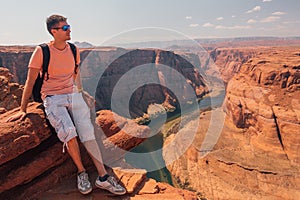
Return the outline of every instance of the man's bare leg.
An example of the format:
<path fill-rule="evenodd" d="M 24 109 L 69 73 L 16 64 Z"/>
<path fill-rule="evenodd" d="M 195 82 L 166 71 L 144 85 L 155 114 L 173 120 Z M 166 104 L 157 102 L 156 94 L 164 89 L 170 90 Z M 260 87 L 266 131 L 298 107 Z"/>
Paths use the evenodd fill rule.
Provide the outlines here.
<path fill-rule="evenodd" d="M 91 192 L 92 190 L 92 186 L 90 182 L 89 181 L 88 175 L 85 171 L 81 158 L 80 151 L 77 139 L 77 137 L 73 138 L 67 142 L 68 147 L 67 145 L 68 152 L 73 160 L 77 168 L 78 168 L 77 183 L 78 190 L 83 194 L 87 194 Z"/>
<path fill-rule="evenodd" d="M 76 166 L 78 170 L 78 173 L 85 171 L 85 169 L 82 162 L 80 152 L 78 143 L 77 138 L 78 137 L 75 137 L 73 138 L 67 142 L 67 146 L 68 152 Z"/>
<path fill-rule="evenodd" d="M 103 164 L 102 156 L 100 150 L 100 149 L 96 141 L 97 140 L 90 140 L 82 143 L 84 144 L 84 145 L 89 154 L 92 159 L 95 166 L 99 175 L 99 176 L 103 176 L 107 174 L 107 172 Z"/>

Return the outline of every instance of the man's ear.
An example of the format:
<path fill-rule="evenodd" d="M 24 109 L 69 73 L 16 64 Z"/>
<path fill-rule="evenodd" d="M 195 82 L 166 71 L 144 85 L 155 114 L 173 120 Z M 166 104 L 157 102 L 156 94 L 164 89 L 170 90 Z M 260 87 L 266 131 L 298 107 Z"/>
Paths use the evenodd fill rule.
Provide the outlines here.
<path fill-rule="evenodd" d="M 53 34 L 54 36 L 54 32 L 55 34 L 57 30 L 55 29 L 51 29 L 52 36 Z"/>

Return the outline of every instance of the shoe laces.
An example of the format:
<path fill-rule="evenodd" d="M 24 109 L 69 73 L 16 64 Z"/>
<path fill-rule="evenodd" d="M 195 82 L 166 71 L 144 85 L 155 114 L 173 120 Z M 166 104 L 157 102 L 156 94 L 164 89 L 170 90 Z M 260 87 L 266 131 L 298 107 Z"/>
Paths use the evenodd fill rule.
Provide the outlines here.
<path fill-rule="evenodd" d="M 88 185 L 89 184 L 88 175 L 86 172 L 81 172 L 83 173 L 79 174 L 79 178 L 80 182 L 79 180 L 80 184 L 84 185 Z"/>
<path fill-rule="evenodd" d="M 108 177 L 107 181 L 115 188 L 119 189 L 123 189 L 117 182 L 115 178 L 111 176 L 109 177 Z"/>

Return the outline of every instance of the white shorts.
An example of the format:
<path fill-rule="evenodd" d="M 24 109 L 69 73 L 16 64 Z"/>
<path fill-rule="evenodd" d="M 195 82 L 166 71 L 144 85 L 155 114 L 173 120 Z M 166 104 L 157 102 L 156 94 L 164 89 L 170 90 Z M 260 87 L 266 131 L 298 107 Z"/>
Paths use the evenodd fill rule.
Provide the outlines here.
<path fill-rule="evenodd" d="M 95 139 L 94 131 L 94 127 L 91 121 L 90 114 L 90 110 L 83 98 L 81 93 L 71 93 L 73 94 L 52 95 L 45 98 L 43 102 L 45 109 L 46 114 L 49 121 L 56 131 L 58 137 L 62 142 L 66 143 L 74 137 L 79 136 L 81 142 L 83 142 Z"/>

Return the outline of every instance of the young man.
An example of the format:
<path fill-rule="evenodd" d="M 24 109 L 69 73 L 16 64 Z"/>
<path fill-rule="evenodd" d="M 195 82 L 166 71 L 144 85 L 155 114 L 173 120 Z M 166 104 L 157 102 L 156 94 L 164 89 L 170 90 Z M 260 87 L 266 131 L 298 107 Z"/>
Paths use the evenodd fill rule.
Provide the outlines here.
<path fill-rule="evenodd" d="M 108 175 L 102 162 L 102 158 L 99 147 L 96 142 L 94 132 L 94 128 L 91 121 L 89 109 L 82 96 L 79 69 L 76 74 L 74 71 L 75 63 L 73 54 L 70 45 L 66 42 L 71 39 L 70 32 L 70 26 L 67 22 L 67 18 L 59 15 L 52 15 L 46 20 L 48 32 L 53 36 L 54 40 L 48 43 L 50 51 L 50 58 L 48 70 L 47 80 L 45 79 L 42 86 L 41 93 L 47 117 L 51 124 L 55 129 L 60 140 L 64 143 L 63 148 L 67 148 L 68 152 L 78 169 L 77 183 L 79 191 L 83 194 L 87 194 L 92 191 L 92 187 L 81 159 L 77 138 L 77 135 L 86 148 L 94 163 L 99 175 L 95 183 L 96 186 L 102 189 L 105 189 L 115 194 L 121 195 L 126 193 L 125 189 L 117 183 L 113 177 Z M 19 119 L 23 120 L 26 116 L 26 110 L 29 99 L 31 96 L 34 83 L 37 76 L 42 70 L 43 55 L 41 47 L 37 46 L 30 59 L 28 73 L 22 97 L 20 112 L 7 121 L 11 121 Z M 80 61 L 80 55 L 77 48 L 77 65 Z"/>

